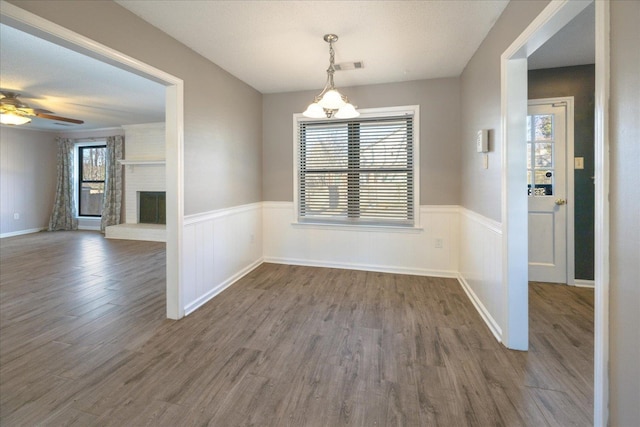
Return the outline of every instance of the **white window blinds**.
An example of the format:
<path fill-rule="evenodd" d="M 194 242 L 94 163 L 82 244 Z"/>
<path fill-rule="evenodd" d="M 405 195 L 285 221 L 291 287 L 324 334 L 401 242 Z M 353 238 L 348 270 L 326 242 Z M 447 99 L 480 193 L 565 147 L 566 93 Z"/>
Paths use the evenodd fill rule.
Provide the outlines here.
<path fill-rule="evenodd" d="M 414 180 L 413 115 L 385 118 L 368 118 L 344 121 L 298 121 L 299 160 L 298 175 L 298 213 L 300 222 L 326 222 L 414 226 Z"/>

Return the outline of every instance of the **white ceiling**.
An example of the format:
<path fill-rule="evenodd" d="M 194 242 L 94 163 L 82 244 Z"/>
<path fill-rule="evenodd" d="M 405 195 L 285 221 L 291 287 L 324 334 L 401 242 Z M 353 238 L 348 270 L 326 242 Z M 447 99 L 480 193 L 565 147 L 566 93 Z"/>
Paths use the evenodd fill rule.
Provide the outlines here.
<path fill-rule="evenodd" d="M 537 69 L 552 68 L 562 66 L 569 66 L 591 64 L 595 64 L 595 5 L 593 2 L 571 21 L 560 31 L 536 51 L 528 58 L 528 68 L 532 70 Z"/>
<path fill-rule="evenodd" d="M 322 39 L 325 33 L 336 33 L 340 40 L 335 44 L 336 62 L 364 61 L 364 69 L 337 72 L 336 86 L 361 85 L 454 76 L 459 75 L 507 4 L 508 0 L 442 1 L 222 1 L 116 0 L 119 4 L 183 43 L 262 93 L 271 93 L 315 89 L 321 89 L 324 84 L 329 57 L 327 43 Z"/>
<path fill-rule="evenodd" d="M 328 45 L 321 38 L 326 32 L 335 32 L 341 39 L 335 44 L 336 62 L 364 61 L 365 69 L 336 72 L 337 87 L 424 79 L 459 75 L 507 4 L 507 0 L 485 1 L 460 0 L 422 1 L 184 1 L 139 1 L 121 0 L 117 2 L 263 93 L 321 89 L 324 84 L 328 59 Z M 57 115 L 85 120 L 85 124 L 65 127 L 48 120 L 36 119 L 25 127 L 57 130 L 106 128 L 126 124 L 164 121 L 164 86 L 0 24 L 0 89 L 22 92 L 22 99 L 33 107 L 51 110 Z M 564 66 L 590 62 L 578 47 L 593 55 L 593 17 L 588 17 L 590 7 L 531 57 L 531 64 L 537 68 Z"/>
<path fill-rule="evenodd" d="M 165 87 L 157 83 L 36 37 L 0 23 L 0 89 L 21 93 L 20 99 L 31 107 L 46 109 L 59 116 L 84 120 L 84 124 L 78 125 L 37 118 L 33 118 L 31 123 L 20 127 L 34 129 L 64 131 L 82 129 L 99 129 L 129 124 L 159 122 L 164 121 Z"/>

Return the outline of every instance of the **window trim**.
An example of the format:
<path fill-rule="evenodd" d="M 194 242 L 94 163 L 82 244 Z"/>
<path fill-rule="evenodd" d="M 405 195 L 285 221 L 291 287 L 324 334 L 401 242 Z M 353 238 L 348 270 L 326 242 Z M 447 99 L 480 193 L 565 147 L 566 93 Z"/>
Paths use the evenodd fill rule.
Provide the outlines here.
<path fill-rule="evenodd" d="M 303 122 L 317 122 L 324 121 L 328 119 L 312 119 L 305 117 L 300 113 L 293 114 L 293 185 L 293 202 L 294 208 L 292 224 L 296 226 L 323 227 L 339 229 L 383 229 L 391 231 L 421 230 L 420 209 L 420 129 L 420 110 L 419 105 L 410 105 L 408 106 L 400 106 L 364 109 L 359 109 L 360 114 L 359 118 L 382 118 L 401 117 L 409 115 L 413 115 L 413 194 L 413 208 L 414 216 L 413 225 L 386 223 L 379 224 L 353 221 L 353 223 L 324 220 L 300 221 L 299 212 L 299 163 L 300 157 L 299 146 L 299 124 Z"/>
<path fill-rule="evenodd" d="M 76 211 L 76 217 L 79 219 L 96 220 L 101 218 L 101 215 L 81 215 L 80 210 L 80 206 L 81 176 L 80 172 L 81 166 L 80 157 L 81 148 L 92 147 L 102 147 L 106 148 L 106 139 L 103 138 L 88 142 L 77 142 L 74 147 L 74 160 L 76 164 L 74 168 L 74 187 Z"/>

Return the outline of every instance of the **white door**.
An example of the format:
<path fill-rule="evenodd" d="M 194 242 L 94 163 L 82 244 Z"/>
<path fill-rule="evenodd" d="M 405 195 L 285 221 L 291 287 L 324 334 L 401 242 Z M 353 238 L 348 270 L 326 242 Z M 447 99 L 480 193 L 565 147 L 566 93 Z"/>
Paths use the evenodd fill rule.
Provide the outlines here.
<path fill-rule="evenodd" d="M 536 105 L 530 101 L 528 109 L 527 124 L 527 159 L 528 193 L 529 280 L 545 282 L 567 283 L 567 203 L 572 203 L 566 196 L 566 133 L 566 103 Z"/>

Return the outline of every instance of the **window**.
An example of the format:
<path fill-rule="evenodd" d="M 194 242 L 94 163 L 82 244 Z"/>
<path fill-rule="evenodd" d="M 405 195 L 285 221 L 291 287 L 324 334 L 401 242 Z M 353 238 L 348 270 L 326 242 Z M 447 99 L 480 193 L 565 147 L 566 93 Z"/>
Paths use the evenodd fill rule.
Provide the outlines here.
<path fill-rule="evenodd" d="M 547 196 L 552 196 L 554 192 L 554 136 L 553 134 L 554 118 L 553 114 L 545 114 L 541 115 L 527 115 L 527 168 L 528 196 L 534 197 Z"/>
<path fill-rule="evenodd" d="M 78 146 L 78 214 L 80 216 L 101 217 L 103 197 L 105 185 L 106 163 L 106 145 L 94 146 Z"/>
<path fill-rule="evenodd" d="M 414 119 L 418 108 L 413 106 L 410 112 L 405 106 L 403 112 L 388 110 L 382 113 L 364 114 L 357 119 L 343 120 L 311 120 L 299 118 L 297 122 L 298 138 L 297 202 L 298 222 L 411 226 L 415 225 L 415 207 L 416 157 L 414 142 Z"/>

